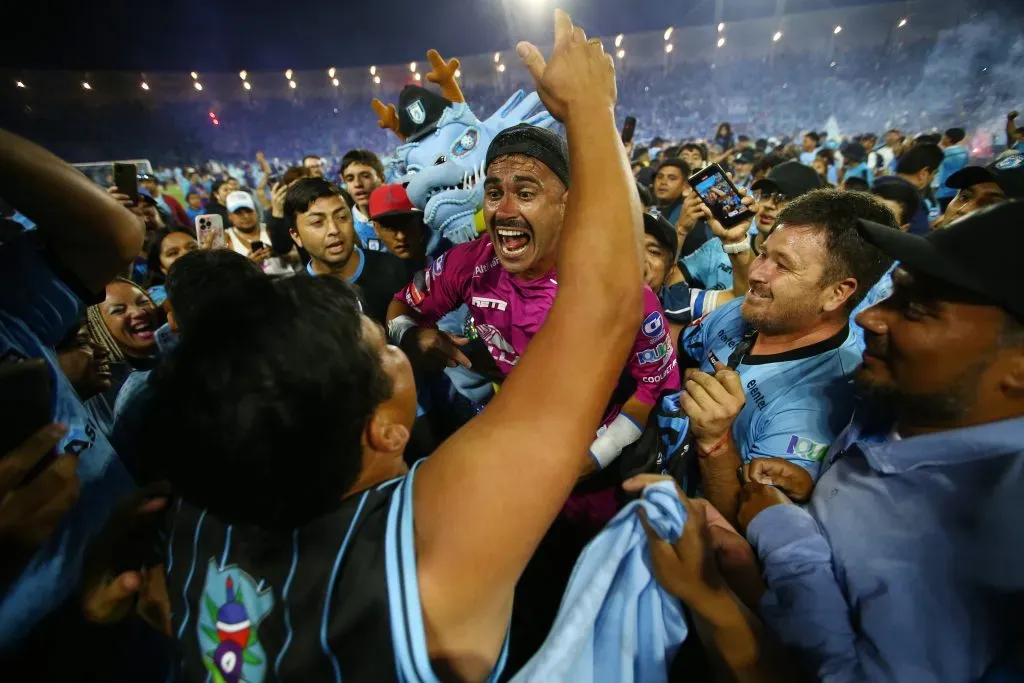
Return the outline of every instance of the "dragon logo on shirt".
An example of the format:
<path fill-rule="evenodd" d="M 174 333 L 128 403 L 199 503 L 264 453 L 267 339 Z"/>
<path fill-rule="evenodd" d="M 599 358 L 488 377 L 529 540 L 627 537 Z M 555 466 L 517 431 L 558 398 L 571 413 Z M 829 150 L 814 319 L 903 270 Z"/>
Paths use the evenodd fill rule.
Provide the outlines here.
<path fill-rule="evenodd" d="M 503 362 L 513 366 L 518 362 L 519 355 L 514 348 L 501 334 L 494 326 L 484 323 L 477 323 L 476 329 L 479 336 L 485 343 L 496 361 Z"/>
<path fill-rule="evenodd" d="M 264 588 L 261 581 L 259 585 L 245 572 L 236 567 L 220 568 L 215 560 L 211 557 L 201 598 L 202 604 L 197 627 L 202 659 L 213 683 L 257 683 L 264 680 L 267 669 L 267 654 L 258 638 L 258 625 L 273 609 L 273 595 L 269 588 Z"/>

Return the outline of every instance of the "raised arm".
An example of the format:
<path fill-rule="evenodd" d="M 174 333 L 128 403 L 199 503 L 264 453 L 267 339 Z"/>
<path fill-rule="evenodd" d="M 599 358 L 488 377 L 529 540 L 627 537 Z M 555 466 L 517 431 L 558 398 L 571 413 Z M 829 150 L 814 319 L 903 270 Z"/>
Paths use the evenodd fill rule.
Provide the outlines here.
<path fill-rule="evenodd" d="M 61 263 L 90 291 L 99 292 L 139 254 L 143 243 L 143 226 L 131 212 L 122 207 L 101 188 L 67 163 L 37 145 L 4 130 L 0 130 L 0 196 L 4 196 L 19 210 L 35 222 L 48 247 Z"/>
<path fill-rule="evenodd" d="M 417 473 L 414 493 L 417 564 L 422 606 L 431 658 L 443 660 L 461 676 L 479 680 L 495 662 L 507 629 L 514 587 L 526 564 L 567 497 L 579 473 L 580 455 L 589 446 L 640 324 L 642 311 L 641 214 L 633 180 L 614 121 L 615 85 L 613 64 L 598 40 L 591 43 L 563 12 L 557 11 L 555 44 L 549 64 L 533 45 L 522 43 L 516 48 L 534 78 L 545 107 L 566 126 L 573 177 L 566 209 L 558 262 L 559 290 L 547 319 L 491 405 L 439 448 Z"/>

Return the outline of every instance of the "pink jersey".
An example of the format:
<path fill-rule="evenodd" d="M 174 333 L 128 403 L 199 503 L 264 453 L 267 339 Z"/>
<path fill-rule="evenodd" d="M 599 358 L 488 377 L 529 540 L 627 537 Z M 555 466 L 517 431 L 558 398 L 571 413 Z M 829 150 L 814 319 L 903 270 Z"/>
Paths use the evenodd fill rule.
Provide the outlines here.
<path fill-rule="evenodd" d="M 538 280 L 525 281 L 510 274 L 502 268 L 488 236 L 484 235 L 479 239 L 453 247 L 395 296 L 420 314 L 425 322 L 432 324 L 464 303 L 468 305 L 478 333 L 503 374 L 510 372 L 545 319 L 552 305 L 557 289 L 557 273 L 553 270 Z M 654 405 L 662 393 L 680 389 L 678 363 L 661 306 L 653 290 L 644 286 L 644 319 L 631 352 L 626 369 L 635 383 L 634 397 L 648 405 Z M 620 404 L 612 407 L 605 419 L 605 424 L 615 417 L 621 408 Z"/>

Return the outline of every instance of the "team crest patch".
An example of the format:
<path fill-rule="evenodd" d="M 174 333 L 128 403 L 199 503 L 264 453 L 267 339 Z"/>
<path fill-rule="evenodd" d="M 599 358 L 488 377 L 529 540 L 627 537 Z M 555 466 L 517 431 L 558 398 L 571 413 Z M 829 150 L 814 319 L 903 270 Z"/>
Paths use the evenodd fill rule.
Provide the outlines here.
<path fill-rule="evenodd" d="M 221 569 L 212 557 L 209 562 L 201 599 L 202 603 L 197 626 L 201 654 L 212 683 L 258 683 L 264 680 L 268 667 L 268 656 L 258 639 L 258 625 L 272 610 L 274 601 L 272 591 L 255 582 L 247 573 L 234 566 Z"/>
<path fill-rule="evenodd" d="M 465 156 L 471 152 L 477 145 L 479 138 L 479 133 L 476 127 L 469 127 L 466 131 L 451 147 L 451 155 L 457 158 Z"/>
<path fill-rule="evenodd" d="M 654 311 L 646 317 L 643 323 L 642 328 L 643 334 L 649 338 L 658 338 L 664 333 L 664 324 L 662 316 L 660 312 Z"/>
<path fill-rule="evenodd" d="M 809 439 L 793 434 L 787 448 L 787 454 L 796 456 L 799 458 L 812 461 L 819 461 L 823 460 L 829 448 L 827 444 L 819 444 Z"/>
<path fill-rule="evenodd" d="M 410 117 L 411 120 L 416 124 L 421 124 L 425 122 L 426 118 L 426 112 L 421 100 L 417 100 L 406 107 L 406 111 Z"/>
<path fill-rule="evenodd" d="M 1008 170 L 1017 168 L 1024 165 L 1024 154 L 1014 154 L 1004 157 L 1006 158 L 1001 159 L 995 163 L 995 168 L 999 170 Z"/>

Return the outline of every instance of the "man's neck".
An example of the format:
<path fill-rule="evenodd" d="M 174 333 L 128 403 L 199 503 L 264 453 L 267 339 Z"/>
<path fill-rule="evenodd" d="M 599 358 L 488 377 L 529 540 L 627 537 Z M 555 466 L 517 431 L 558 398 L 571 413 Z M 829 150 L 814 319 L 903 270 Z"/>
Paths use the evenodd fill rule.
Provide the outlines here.
<path fill-rule="evenodd" d="M 353 250 L 353 252 L 347 260 L 343 264 L 333 265 L 319 260 L 315 258 L 311 258 L 311 267 L 315 275 L 333 277 L 347 281 L 351 281 L 357 272 L 362 261 L 363 255 L 361 250 Z"/>
<path fill-rule="evenodd" d="M 838 319 L 822 322 L 808 329 L 790 333 L 771 335 L 759 332 L 751 350 L 752 355 L 774 355 L 784 353 L 816 344 L 829 339 L 836 335 L 848 325 L 848 318 L 838 318 Z"/>
<path fill-rule="evenodd" d="M 659 209 L 664 210 L 673 208 L 678 205 L 682 203 L 684 197 L 680 196 L 668 201 L 663 202 L 659 203 Z"/>
<path fill-rule="evenodd" d="M 909 176 L 905 174 L 897 174 L 897 178 L 898 177 L 906 181 L 916 188 L 919 192 L 922 188 L 918 183 L 917 179 L 912 176 Z"/>

